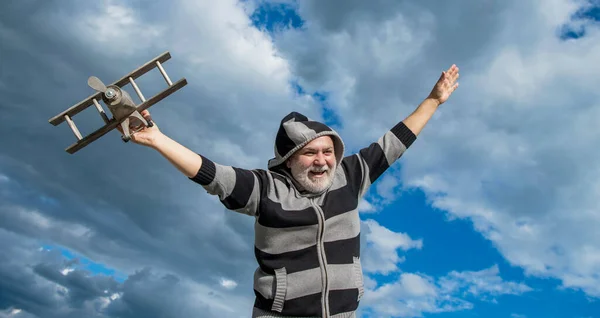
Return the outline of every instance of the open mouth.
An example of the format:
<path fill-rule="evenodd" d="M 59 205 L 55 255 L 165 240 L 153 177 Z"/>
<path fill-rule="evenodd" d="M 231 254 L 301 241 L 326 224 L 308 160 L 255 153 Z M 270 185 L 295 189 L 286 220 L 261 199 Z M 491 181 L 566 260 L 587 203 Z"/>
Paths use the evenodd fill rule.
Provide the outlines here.
<path fill-rule="evenodd" d="M 316 177 L 321 177 L 325 175 L 326 173 L 326 171 L 317 172 L 311 171 L 310 174 L 311 176 Z"/>

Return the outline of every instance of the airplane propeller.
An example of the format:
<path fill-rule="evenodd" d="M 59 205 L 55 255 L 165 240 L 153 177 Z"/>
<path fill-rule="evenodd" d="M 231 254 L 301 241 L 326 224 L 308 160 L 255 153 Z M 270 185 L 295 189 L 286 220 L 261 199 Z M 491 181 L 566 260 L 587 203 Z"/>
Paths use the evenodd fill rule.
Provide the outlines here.
<path fill-rule="evenodd" d="M 95 90 L 99 92 L 104 93 L 106 92 L 107 88 L 103 82 L 98 78 L 94 76 L 90 76 L 88 80 L 88 85 Z"/>

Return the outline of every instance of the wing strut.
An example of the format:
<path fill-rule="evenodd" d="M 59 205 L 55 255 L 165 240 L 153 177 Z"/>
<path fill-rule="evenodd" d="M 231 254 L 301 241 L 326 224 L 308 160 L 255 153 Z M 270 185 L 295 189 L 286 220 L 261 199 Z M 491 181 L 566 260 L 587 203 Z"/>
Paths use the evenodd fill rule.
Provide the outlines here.
<path fill-rule="evenodd" d="M 55 116 L 49 119 L 49 123 L 56 126 L 66 121 L 77 138 L 77 142 L 65 149 L 70 155 L 74 153 L 118 126 L 121 122 L 117 122 L 113 117 L 109 118 L 99 102 L 102 98 L 102 93 L 97 91 L 83 100 L 67 109 Z M 141 112 L 155 104 L 187 84 L 187 80 L 183 78 L 174 83 L 170 79 L 162 64 L 171 58 L 171 54 L 167 51 L 144 64 L 115 82 L 111 84 L 120 87 L 130 84 L 134 89 L 141 101 L 136 110 L 132 111 L 131 114 L 135 111 Z M 105 125 L 86 136 L 82 136 L 73 119 L 73 117 L 91 105 L 94 105 L 105 124 Z M 143 95 L 135 80 L 154 68 L 158 68 L 161 74 L 168 86 L 167 88 L 148 99 Z M 127 116 L 122 120 L 125 120 Z"/>

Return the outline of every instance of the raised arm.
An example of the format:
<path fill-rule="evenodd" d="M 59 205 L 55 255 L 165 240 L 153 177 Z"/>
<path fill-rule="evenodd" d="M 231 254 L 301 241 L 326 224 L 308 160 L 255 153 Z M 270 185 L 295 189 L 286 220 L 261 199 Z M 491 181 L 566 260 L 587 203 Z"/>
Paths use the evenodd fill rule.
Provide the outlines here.
<path fill-rule="evenodd" d="M 376 141 L 364 148 L 360 150 L 357 154 L 344 158 L 343 164 L 345 164 L 349 173 L 348 178 L 350 183 L 354 184 L 358 196 L 361 197 L 365 194 L 370 186 L 396 161 L 401 157 L 406 150 L 410 147 L 438 107 L 447 100 L 452 93 L 458 86 L 456 82 L 459 76 L 457 67 L 453 64 L 447 71 L 443 72 L 430 93 L 424 101 L 417 107 L 415 111 L 405 118 L 403 121 L 399 122 Z"/>
<path fill-rule="evenodd" d="M 182 173 L 188 177 L 194 177 L 202 166 L 202 159 L 199 155 L 162 133 L 156 123 L 151 127 L 147 127 L 138 132 L 132 134 L 131 139 L 134 143 L 154 149 L 170 162 Z M 153 121 L 151 116 L 148 110 L 145 110 L 140 113 L 147 121 Z M 122 132 L 119 125 L 117 129 Z"/>
<path fill-rule="evenodd" d="M 261 193 L 259 179 L 262 175 L 249 170 L 218 164 L 189 149 L 162 133 L 156 124 L 152 127 L 147 127 L 140 131 L 133 134 L 131 140 L 137 144 L 143 145 L 154 149 L 165 158 L 182 173 L 191 180 L 201 185 L 209 194 L 218 196 L 222 204 L 228 209 L 245 214 L 256 216 Z M 148 110 L 141 113 L 146 119 L 151 119 Z"/>
<path fill-rule="evenodd" d="M 177 168 L 182 173 L 189 178 L 195 177 L 202 165 L 202 157 L 169 137 L 161 133 L 157 137 L 155 141 L 153 141 L 151 147 L 157 151 Z"/>
<path fill-rule="evenodd" d="M 417 107 L 415 111 L 402 121 L 417 137 L 439 106 L 445 102 L 458 86 L 457 80 L 459 76 L 457 65 L 452 65 L 448 70 L 443 72 L 427 98 Z"/>

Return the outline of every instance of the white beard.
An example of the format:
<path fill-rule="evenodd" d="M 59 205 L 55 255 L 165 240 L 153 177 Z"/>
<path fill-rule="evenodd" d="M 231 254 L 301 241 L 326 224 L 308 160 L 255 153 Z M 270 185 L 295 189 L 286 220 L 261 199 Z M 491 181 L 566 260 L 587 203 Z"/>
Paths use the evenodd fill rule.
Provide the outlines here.
<path fill-rule="evenodd" d="M 291 167 L 292 175 L 300 185 L 308 191 L 313 193 L 317 193 L 322 191 L 329 187 L 332 183 L 335 175 L 336 165 L 331 169 L 327 166 L 320 167 L 318 168 L 313 166 L 300 170 L 301 168 L 298 164 L 294 162 Z M 312 171 L 315 172 L 325 171 L 324 176 L 317 178 L 311 178 L 309 173 Z"/>

